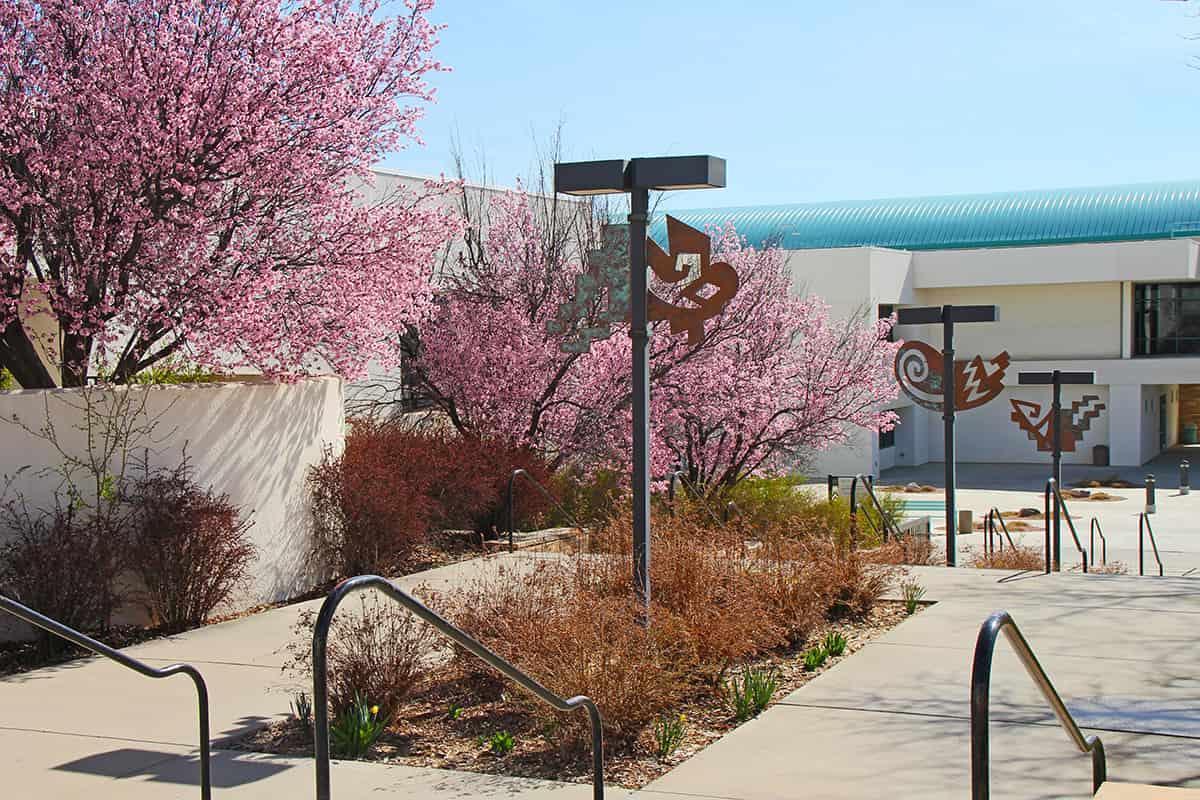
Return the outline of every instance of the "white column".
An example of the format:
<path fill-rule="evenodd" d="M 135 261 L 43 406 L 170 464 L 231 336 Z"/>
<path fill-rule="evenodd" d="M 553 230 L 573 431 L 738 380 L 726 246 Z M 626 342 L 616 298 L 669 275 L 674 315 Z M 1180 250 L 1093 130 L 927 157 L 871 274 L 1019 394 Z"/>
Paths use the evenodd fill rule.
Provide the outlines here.
<path fill-rule="evenodd" d="M 1142 406 L 1142 388 L 1140 384 L 1109 385 L 1109 406 L 1106 411 L 1109 416 L 1109 431 L 1110 463 L 1115 466 L 1137 466 L 1141 464 L 1143 411 Z"/>

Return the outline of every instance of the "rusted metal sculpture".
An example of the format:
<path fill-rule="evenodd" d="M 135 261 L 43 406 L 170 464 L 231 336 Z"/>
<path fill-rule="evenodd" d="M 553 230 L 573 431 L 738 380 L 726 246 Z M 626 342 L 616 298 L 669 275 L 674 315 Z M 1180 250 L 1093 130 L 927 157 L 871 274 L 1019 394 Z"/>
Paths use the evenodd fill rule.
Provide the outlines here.
<path fill-rule="evenodd" d="M 895 361 L 895 373 L 900 387 L 917 405 L 940 413 L 944 408 L 942 392 L 943 359 L 941 353 L 928 344 L 918 341 L 908 341 L 898 350 Z M 996 397 L 1004 390 L 1003 378 L 1011 359 L 1006 351 L 986 361 L 978 355 L 968 361 L 955 361 L 955 409 L 961 411 L 980 407 Z"/>
<path fill-rule="evenodd" d="M 729 263 L 711 260 L 711 237 L 668 215 L 667 222 L 669 252 L 650 239 L 646 241 L 647 261 L 658 280 L 672 284 L 689 281 L 680 291 L 680 297 L 690 304 L 676 305 L 648 291 L 648 314 L 650 321 L 669 321 L 671 334 L 687 333 L 689 345 L 698 345 L 704 340 L 704 323 L 723 311 L 738 289 L 738 275 Z M 631 293 L 628 267 L 630 242 L 629 225 L 608 225 L 601 230 L 601 249 L 589 251 L 587 257 L 588 271 L 575 277 L 575 298 L 560 305 L 555 316 L 545 324 L 550 335 L 564 335 L 576 328 L 576 333 L 559 344 L 563 352 L 588 352 L 593 341 L 608 339 L 612 334 L 612 325 L 629 321 Z"/>
<path fill-rule="evenodd" d="M 1072 402 L 1069 408 L 1060 409 L 1059 434 L 1061 452 L 1075 452 L 1076 446 L 1090 429 L 1092 421 L 1099 417 L 1106 407 L 1097 395 L 1084 395 L 1081 400 Z M 1041 403 L 1016 399 L 1009 399 L 1013 410 L 1010 417 L 1027 435 L 1030 440 L 1035 442 L 1039 452 L 1054 452 L 1052 419 L 1054 407 L 1048 408 L 1043 416 Z"/>

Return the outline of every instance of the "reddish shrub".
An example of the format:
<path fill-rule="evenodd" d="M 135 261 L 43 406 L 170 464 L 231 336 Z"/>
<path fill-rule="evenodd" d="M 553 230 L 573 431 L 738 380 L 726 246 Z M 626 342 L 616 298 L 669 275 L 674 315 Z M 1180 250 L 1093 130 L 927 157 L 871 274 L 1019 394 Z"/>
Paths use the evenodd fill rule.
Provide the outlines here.
<path fill-rule="evenodd" d="M 22 603 L 70 627 L 87 632 L 104 632 L 121 600 L 116 587 L 122 548 L 119 538 L 121 527 L 111 514 L 99 514 L 77 508 L 73 503 L 61 503 L 49 512 L 32 511 L 20 500 L 6 502 L 0 508 L 0 540 L 7 540 L 0 550 L 0 590 Z M 39 647 L 44 655 L 51 655 L 67 648 L 65 641 L 38 629 Z"/>
<path fill-rule="evenodd" d="M 340 577 L 369 571 L 392 575 L 402 570 L 416 546 L 424 542 L 430 529 L 467 528 L 487 534 L 502 528 L 509 477 L 514 469 L 522 468 L 544 484 L 551 475 L 545 461 L 527 448 L 430 429 L 416 429 L 404 421 L 353 421 L 342 455 L 327 454 L 310 472 L 309 481 L 317 551 Z M 517 507 L 524 519 L 544 511 L 547 502 L 526 482 L 518 482 Z"/>
<path fill-rule="evenodd" d="M 126 563 L 143 582 L 139 597 L 155 623 L 173 631 L 199 625 L 245 581 L 257 551 L 245 535 L 252 524 L 242 519 L 227 497 L 199 487 L 192 479 L 186 462 L 173 470 L 147 474 L 129 481 L 122 491 L 122 500 L 131 507 Z"/>
<path fill-rule="evenodd" d="M 366 573 L 395 574 L 400 571 L 415 547 L 423 541 L 433 512 L 433 506 L 429 499 L 430 476 L 424 464 L 402 455 L 397 458 L 396 437 L 388 424 L 355 422 L 347 435 L 344 452 L 339 456 L 327 451 L 320 462 L 311 469 L 308 478 L 316 552 L 338 577 Z"/>

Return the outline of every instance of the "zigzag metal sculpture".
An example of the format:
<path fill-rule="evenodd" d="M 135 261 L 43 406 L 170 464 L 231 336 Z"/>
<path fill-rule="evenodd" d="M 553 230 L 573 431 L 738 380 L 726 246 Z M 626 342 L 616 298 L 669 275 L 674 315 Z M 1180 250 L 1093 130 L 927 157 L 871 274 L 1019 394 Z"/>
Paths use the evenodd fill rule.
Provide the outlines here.
<path fill-rule="evenodd" d="M 669 254 L 651 240 L 646 241 L 648 267 L 665 283 L 679 283 L 693 277 L 693 262 L 682 257 L 693 256 L 699 263 L 698 276 L 679 291 L 680 296 L 694 305 L 674 305 L 648 292 L 649 321 L 669 321 L 672 334 L 687 332 L 689 345 L 699 345 L 704 339 L 704 322 L 721 312 L 738 291 L 739 279 L 731 264 L 711 260 L 711 237 L 667 215 Z M 629 258 L 630 239 L 628 225 L 609 225 L 602 229 L 601 248 L 587 253 L 588 272 L 575 277 L 575 299 L 559 305 L 555 317 L 546 321 L 546 331 L 552 335 L 564 335 L 579 323 L 575 337 L 565 339 L 560 345 L 562 352 L 587 353 L 593 341 L 607 339 L 612 335 L 612 325 L 629 320 L 631 309 Z M 598 307 L 605 290 L 608 304 Z M 704 295 L 709 286 L 715 289 L 710 296 Z M 581 324 L 590 317 L 592 324 Z"/>
<path fill-rule="evenodd" d="M 1099 417 L 1106 405 L 1098 402 L 1099 396 L 1086 394 L 1081 400 L 1072 402 L 1069 408 L 1060 409 L 1060 443 L 1062 452 L 1075 452 L 1077 443 L 1081 442 L 1085 433 L 1090 429 L 1092 421 Z M 1041 404 L 1030 401 L 1010 399 L 1013 411 L 1010 417 L 1027 435 L 1030 440 L 1036 442 L 1038 452 L 1052 452 L 1054 448 L 1051 420 L 1053 412 L 1053 406 L 1039 419 L 1042 412 Z"/>

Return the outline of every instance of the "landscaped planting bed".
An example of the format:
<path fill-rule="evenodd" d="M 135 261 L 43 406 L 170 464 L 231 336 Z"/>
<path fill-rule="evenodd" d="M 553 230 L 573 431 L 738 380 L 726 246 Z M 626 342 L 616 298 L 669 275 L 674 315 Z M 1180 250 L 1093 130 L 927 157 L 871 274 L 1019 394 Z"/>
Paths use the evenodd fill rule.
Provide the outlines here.
<path fill-rule="evenodd" d="M 901 570 L 816 532 L 799 538 L 740 526 L 708 527 L 691 519 L 665 519 L 656 524 L 652 568 L 654 604 L 646 627 L 629 582 L 629 521 L 612 523 L 592 539 L 593 553 L 576 557 L 541 556 L 518 567 L 500 567 L 444 594 L 419 589 L 428 604 L 561 696 L 584 694 L 594 699 L 604 716 L 607 777 L 615 784 L 638 788 L 750 718 L 918 609 L 919 591 L 908 604 L 878 600 L 902 576 Z M 394 763 L 567 780 L 588 781 L 590 734 L 582 712 L 563 714 L 537 702 L 469 654 L 455 650 L 398 607 L 366 593 L 359 609 L 347 602 L 330 634 L 330 715 L 333 755 Z M 297 695 L 293 717 L 246 737 L 240 747 L 287 754 L 311 753 L 311 713 L 307 698 Z M 299 687 L 308 684 L 312 618 L 298 620 L 289 671 Z"/>
<path fill-rule="evenodd" d="M 398 708 L 396 719 L 367 757 L 368 761 L 587 783 L 591 778 L 588 751 L 577 748 L 565 752 L 522 702 L 513 702 L 521 690 L 511 685 L 504 687 L 501 696 L 483 697 L 468 676 L 448 668 L 441 671 Z M 682 714 L 682 739 L 672 754 L 660 758 L 652 729 L 629 746 L 606 748 L 605 772 L 608 783 L 638 789 L 691 757 L 739 725 L 729 699 L 715 692 L 701 692 L 681 703 L 677 714 Z M 903 602 L 882 600 L 862 619 L 828 627 L 847 638 L 846 651 L 812 672 L 804 669 L 804 649 L 793 649 L 751 661 L 748 666 L 759 671 L 779 670 L 780 682 L 770 701 L 771 706 L 908 617 Z M 241 749 L 289 755 L 312 755 L 311 730 L 294 716 L 253 733 L 236 745 Z M 513 737 L 513 750 L 503 756 L 492 751 L 489 738 L 505 730 Z"/>

